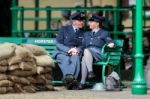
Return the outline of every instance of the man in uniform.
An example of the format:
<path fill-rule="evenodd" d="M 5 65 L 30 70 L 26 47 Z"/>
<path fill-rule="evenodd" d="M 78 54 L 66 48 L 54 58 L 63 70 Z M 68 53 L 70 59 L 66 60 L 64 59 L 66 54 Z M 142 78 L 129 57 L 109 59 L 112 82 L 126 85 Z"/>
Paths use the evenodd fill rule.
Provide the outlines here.
<path fill-rule="evenodd" d="M 76 12 L 70 16 L 71 25 L 63 26 L 59 31 L 56 38 L 56 42 L 57 50 L 54 56 L 57 61 L 60 68 L 63 74 L 63 81 L 65 84 L 67 89 L 75 89 L 77 85 L 77 81 L 76 80 L 78 76 L 80 69 L 80 61 L 81 51 L 80 47 L 82 43 L 83 33 L 84 31 L 82 29 L 84 25 L 84 13 L 82 12 Z"/>

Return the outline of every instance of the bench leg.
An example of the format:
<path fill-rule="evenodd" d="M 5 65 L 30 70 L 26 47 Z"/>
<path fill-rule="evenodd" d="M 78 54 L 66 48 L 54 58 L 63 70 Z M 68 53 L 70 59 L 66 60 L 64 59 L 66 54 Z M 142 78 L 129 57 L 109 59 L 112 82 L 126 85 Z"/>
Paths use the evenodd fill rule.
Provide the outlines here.
<path fill-rule="evenodd" d="M 105 75 L 106 65 L 103 65 L 102 68 L 102 81 L 104 85 L 105 82 Z"/>

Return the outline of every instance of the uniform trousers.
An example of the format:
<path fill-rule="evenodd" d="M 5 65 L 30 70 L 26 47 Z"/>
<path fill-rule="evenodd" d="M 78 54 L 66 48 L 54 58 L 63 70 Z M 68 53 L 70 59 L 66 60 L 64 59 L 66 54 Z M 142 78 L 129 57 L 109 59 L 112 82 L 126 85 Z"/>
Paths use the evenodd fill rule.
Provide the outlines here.
<path fill-rule="evenodd" d="M 81 75 L 81 79 L 80 83 L 85 84 L 85 83 L 88 73 L 89 72 L 93 71 L 93 66 L 92 68 L 93 62 L 93 57 L 90 51 L 88 50 L 90 49 L 85 49 L 84 52 L 84 54 L 82 58 L 82 62 Z"/>
<path fill-rule="evenodd" d="M 67 74 L 72 74 L 73 75 L 75 79 L 77 79 L 80 69 L 80 56 L 78 55 L 69 56 L 64 54 L 60 54 L 56 56 L 58 57 L 56 59 L 61 70 L 63 74 L 63 78 L 64 80 Z"/>

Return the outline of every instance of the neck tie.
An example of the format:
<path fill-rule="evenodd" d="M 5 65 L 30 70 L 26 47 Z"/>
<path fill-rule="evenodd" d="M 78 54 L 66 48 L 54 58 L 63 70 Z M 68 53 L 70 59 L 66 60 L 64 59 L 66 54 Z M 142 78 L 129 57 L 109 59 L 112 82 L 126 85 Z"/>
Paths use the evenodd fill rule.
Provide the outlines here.
<path fill-rule="evenodd" d="M 92 35 L 96 34 L 94 33 L 96 32 L 92 32 Z"/>
<path fill-rule="evenodd" d="M 79 31 L 77 30 L 79 29 L 75 29 L 75 32 Z"/>

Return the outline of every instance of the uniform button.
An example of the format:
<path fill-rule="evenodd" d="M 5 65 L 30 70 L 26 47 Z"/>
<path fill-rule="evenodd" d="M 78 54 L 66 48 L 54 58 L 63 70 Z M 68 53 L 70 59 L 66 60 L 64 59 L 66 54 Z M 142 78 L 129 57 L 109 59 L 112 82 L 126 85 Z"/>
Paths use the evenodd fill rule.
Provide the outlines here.
<path fill-rule="evenodd" d="M 93 38 L 90 39 L 93 40 Z"/>
<path fill-rule="evenodd" d="M 92 42 L 89 43 L 92 44 Z"/>

